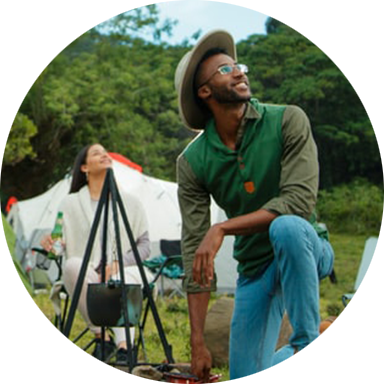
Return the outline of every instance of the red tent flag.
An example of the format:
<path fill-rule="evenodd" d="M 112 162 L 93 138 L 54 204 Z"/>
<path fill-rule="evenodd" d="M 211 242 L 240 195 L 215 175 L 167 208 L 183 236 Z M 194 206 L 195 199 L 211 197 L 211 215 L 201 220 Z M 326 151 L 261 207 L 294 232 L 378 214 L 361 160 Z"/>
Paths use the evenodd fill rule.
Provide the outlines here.
<path fill-rule="evenodd" d="M 140 172 L 143 170 L 141 166 L 133 162 L 124 156 L 120 154 L 111 152 L 109 152 L 109 154 L 111 157 L 111 158 L 136 170 Z"/>
<path fill-rule="evenodd" d="M 17 201 L 18 201 L 16 197 L 12 196 L 8 199 L 8 201 L 5 209 L 7 214 L 8 214 L 13 204 L 17 203 Z"/>

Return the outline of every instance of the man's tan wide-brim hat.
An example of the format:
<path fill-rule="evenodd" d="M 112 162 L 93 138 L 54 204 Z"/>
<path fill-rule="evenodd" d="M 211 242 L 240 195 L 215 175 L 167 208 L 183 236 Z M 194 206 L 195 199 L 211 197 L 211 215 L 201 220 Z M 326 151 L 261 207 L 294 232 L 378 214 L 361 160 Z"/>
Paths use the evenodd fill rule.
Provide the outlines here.
<path fill-rule="evenodd" d="M 180 117 L 185 125 L 192 130 L 199 130 L 204 129 L 208 118 L 207 115 L 197 102 L 194 95 L 194 76 L 199 63 L 206 52 L 213 48 L 218 48 L 223 49 L 236 61 L 236 46 L 233 38 L 226 30 L 214 30 L 201 37 L 193 49 L 185 54 L 179 63 L 175 73 L 175 87 L 178 94 L 178 101 Z"/>

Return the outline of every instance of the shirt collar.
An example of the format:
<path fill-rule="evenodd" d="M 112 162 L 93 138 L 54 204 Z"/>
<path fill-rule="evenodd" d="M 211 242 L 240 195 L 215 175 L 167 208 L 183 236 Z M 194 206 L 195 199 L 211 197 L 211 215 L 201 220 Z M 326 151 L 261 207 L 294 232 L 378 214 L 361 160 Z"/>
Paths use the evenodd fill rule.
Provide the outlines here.
<path fill-rule="evenodd" d="M 256 120 L 261 118 L 261 113 L 257 109 L 257 99 L 253 99 L 246 104 L 246 109 L 243 116 L 237 133 L 236 144 L 236 149 L 239 149 L 245 134 L 247 126 L 249 126 L 248 122 L 251 120 Z M 204 133 L 213 146 L 222 151 L 232 153 L 233 151 L 229 150 L 221 141 L 217 132 L 215 128 L 215 123 L 212 117 L 207 123 L 205 128 Z M 255 104 L 252 102 L 254 100 Z"/>
<path fill-rule="evenodd" d="M 259 119 L 261 115 L 259 113 L 251 102 L 247 102 L 246 109 L 244 115 L 242 119 L 237 133 L 236 144 L 236 148 L 239 148 L 244 135 L 248 120 L 252 120 Z"/>

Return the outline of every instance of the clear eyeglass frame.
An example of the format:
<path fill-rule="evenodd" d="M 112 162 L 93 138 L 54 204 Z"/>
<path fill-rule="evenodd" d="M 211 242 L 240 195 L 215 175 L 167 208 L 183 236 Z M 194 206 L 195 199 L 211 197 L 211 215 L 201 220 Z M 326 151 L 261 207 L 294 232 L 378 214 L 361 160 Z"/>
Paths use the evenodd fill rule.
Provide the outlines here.
<path fill-rule="evenodd" d="M 199 88 L 206 84 L 218 73 L 221 75 L 226 75 L 231 73 L 236 69 L 242 73 L 245 74 L 249 73 L 248 72 L 248 66 L 244 64 L 237 63 L 232 65 L 227 64 L 223 65 L 216 69 L 216 70 L 212 75 L 208 77 L 208 79 L 199 85 L 198 88 Z"/>

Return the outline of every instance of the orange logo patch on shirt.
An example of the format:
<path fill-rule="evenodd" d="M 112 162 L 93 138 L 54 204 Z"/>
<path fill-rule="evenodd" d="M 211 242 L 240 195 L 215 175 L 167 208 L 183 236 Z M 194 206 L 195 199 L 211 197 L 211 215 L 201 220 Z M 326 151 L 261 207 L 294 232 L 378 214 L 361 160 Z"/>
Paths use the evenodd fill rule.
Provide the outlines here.
<path fill-rule="evenodd" d="M 251 181 L 249 181 L 244 183 L 244 187 L 247 193 L 251 193 L 250 194 L 254 192 L 255 190 L 255 186 L 253 182 Z"/>

